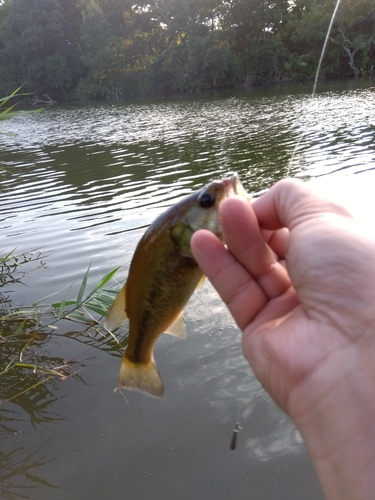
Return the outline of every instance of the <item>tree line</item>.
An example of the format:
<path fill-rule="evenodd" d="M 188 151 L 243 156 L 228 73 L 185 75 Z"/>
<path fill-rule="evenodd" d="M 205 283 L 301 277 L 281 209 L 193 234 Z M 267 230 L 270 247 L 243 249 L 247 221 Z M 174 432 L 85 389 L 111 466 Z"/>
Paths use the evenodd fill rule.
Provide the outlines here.
<path fill-rule="evenodd" d="M 300 81 L 314 78 L 324 40 L 336 0 L 142 0 L 132 0 L 0 0 L 0 95 L 8 95 L 22 84 L 23 90 L 57 99 L 87 98 L 91 99 L 120 98 L 134 95 L 194 91 L 208 89 L 289 81 Z M 375 17 L 374 0 L 342 0 L 330 36 L 321 74 L 325 78 L 372 75 L 375 58 Z"/>

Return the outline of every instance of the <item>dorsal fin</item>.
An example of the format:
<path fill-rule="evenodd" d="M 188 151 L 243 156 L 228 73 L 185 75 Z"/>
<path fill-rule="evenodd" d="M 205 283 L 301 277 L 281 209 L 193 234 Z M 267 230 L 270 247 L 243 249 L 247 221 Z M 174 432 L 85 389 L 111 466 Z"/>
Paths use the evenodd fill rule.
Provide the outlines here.
<path fill-rule="evenodd" d="M 165 332 L 165 333 L 179 338 L 184 339 L 186 338 L 186 330 L 184 321 L 183 316 L 183 312 L 181 312 L 177 319 L 175 321 Z"/>
<path fill-rule="evenodd" d="M 125 310 L 126 298 L 126 283 L 118 294 L 113 303 L 106 317 L 104 326 L 107 330 L 112 331 L 119 327 L 127 318 L 127 315 Z"/>

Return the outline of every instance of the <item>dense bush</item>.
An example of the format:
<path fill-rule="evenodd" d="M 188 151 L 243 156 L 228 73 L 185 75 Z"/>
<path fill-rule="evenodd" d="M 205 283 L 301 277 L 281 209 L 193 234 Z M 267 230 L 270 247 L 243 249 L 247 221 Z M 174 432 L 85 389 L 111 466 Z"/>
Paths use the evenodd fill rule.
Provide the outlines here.
<path fill-rule="evenodd" d="M 54 99 L 62 99 L 76 96 L 95 99 L 120 98 L 129 95 L 169 92 L 193 91 L 244 84 L 248 85 L 282 81 L 310 79 L 314 77 L 323 43 L 335 4 L 335 0 L 226 0 L 164 0 L 135 3 L 128 0 L 0 0 L 0 93 L 6 95 L 24 83 L 24 91 L 49 95 Z M 352 0 L 341 4 L 332 29 L 322 73 L 326 77 L 357 76 L 371 73 L 375 61 L 375 21 L 373 0 Z"/>

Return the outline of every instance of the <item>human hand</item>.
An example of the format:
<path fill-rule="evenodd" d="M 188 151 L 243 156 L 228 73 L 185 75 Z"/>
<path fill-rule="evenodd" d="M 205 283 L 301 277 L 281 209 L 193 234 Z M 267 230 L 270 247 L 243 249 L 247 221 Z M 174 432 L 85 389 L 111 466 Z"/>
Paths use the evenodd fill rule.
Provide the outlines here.
<path fill-rule="evenodd" d="M 362 226 L 356 222 L 344 208 L 318 197 L 303 184 L 296 181 L 286 180 L 278 183 L 252 204 L 239 198 L 230 198 L 222 202 L 220 211 L 223 234 L 228 249 L 210 232 L 201 230 L 193 236 L 191 244 L 196 260 L 216 288 L 243 332 L 243 350 L 257 377 L 274 399 L 295 421 L 305 439 L 318 471 L 329 468 L 326 459 L 342 453 L 344 436 L 352 450 L 351 435 L 363 435 L 358 447 L 368 446 L 369 430 L 375 436 L 374 424 L 366 423 L 367 437 L 362 433 L 365 422 L 375 422 L 375 408 L 374 386 L 375 378 L 375 242 Z M 334 489 L 331 483 L 321 476 L 323 487 Z M 330 450 L 326 445 L 335 430 L 339 439 L 330 441 Z M 367 412 L 355 412 L 352 408 L 362 408 L 365 403 Z M 375 460 L 374 446 L 369 450 L 369 455 Z M 357 470 L 360 461 L 356 461 L 353 470 Z"/>

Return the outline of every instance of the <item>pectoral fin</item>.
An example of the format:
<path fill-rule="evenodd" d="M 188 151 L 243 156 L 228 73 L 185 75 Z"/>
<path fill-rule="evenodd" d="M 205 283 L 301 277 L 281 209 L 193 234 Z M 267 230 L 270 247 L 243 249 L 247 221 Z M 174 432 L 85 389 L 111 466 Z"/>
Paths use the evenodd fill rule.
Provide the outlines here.
<path fill-rule="evenodd" d="M 185 257 L 189 257 L 193 259 L 193 257 L 190 246 L 190 241 L 192 236 L 194 232 L 191 228 L 184 223 L 179 221 L 170 231 L 170 236 L 176 249 Z"/>
<path fill-rule="evenodd" d="M 125 309 L 126 299 L 125 301 L 126 293 L 126 285 L 124 285 L 115 299 L 106 317 L 105 323 L 104 325 L 107 330 L 112 331 L 119 327 L 127 318 Z"/>
<path fill-rule="evenodd" d="M 176 321 L 167 329 L 165 333 L 179 338 L 184 339 L 186 338 L 186 330 L 184 321 L 183 316 L 183 312 L 181 312 Z"/>

